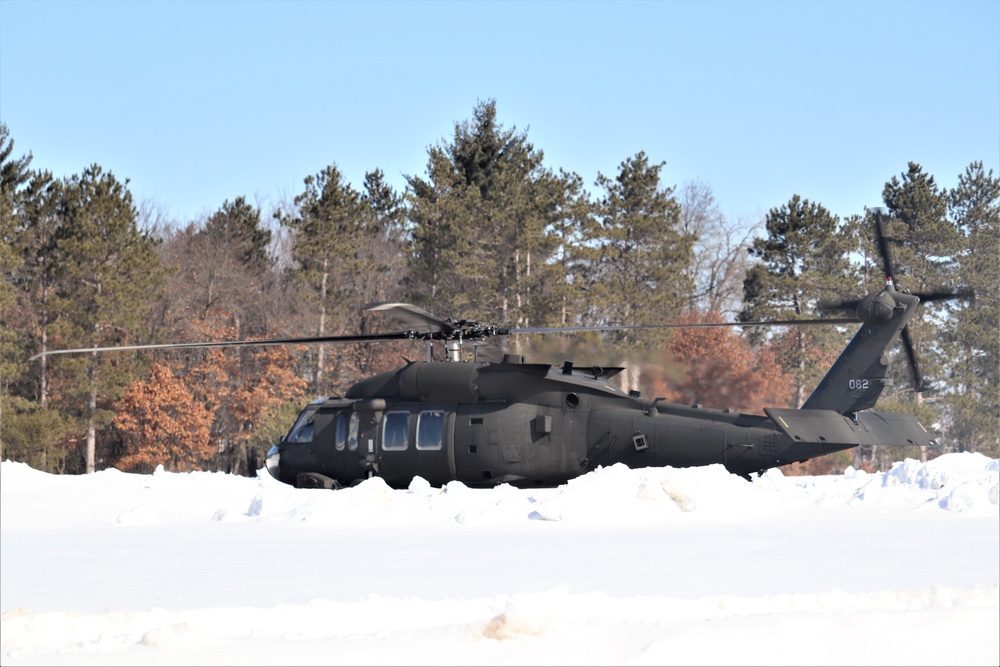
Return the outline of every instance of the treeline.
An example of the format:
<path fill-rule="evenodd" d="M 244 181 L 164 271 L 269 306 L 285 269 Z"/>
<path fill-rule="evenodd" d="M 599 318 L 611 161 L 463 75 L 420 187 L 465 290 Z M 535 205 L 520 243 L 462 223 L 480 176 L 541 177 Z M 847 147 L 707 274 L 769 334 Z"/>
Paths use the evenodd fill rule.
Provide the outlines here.
<path fill-rule="evenodd" d="M 599 175 L 590 192 L 576 173 L 548 168 L 525 132 L 502 127 L 493 100 L 477 104 L 470 119 L 455 123 L 453 136 L 428 149 L 426 173 L 406 177 L 405 192 L 395 191 L 376 168 L 355 188 L 332 163 L 307 178 L 295 199 L 265 211 L 238 195 L 206 218 L 181 226 L 164 224 L 150 205 L 134 201 L 126 182 L 95 164 L 70 177 L 31 169 L 31 153 L 18 155 L 7 127 L 0 124 L 0 444 L 2 456 L 53 472 L 80 473 L 111 466 L 131 471 L 211 469 L 252 475 L 304 403 L 318 396 L 341 394 L 357 379 L 428 354 L 422 344 L 276 346 L 47 356 L 30 362 L 31 355 L 58 348 L 364 333 L 399 329 L 363 306 L 386 301 L 412 302 L 440 316 L 519 327 L 814 318 L 820 301 L 858 296 L 884 283 L 869 210 L 841 220 L 818 203 L 795 195 L 753 224 L 725 219 L 706 184 L 666 185 L 661 163 L 640 152 L 624 160 L 612 176 Z M 905 354 L 896 354 L 894 385 L 880 400 L 880 410 L 911 412 L 939 432 L 945 448 L 997 454 L 1000 423 L 1000 180 L 974 161 L 947 192 L 915 162 L 884 185 L 898 285 L 916 292 L 968 287 L 971 299 L 926 303 L 910 326 L 925 380 L 935 390 L 915 393 Z M 692 329 L 654 332 L 516 337 L 506 343 L 535 361 L 629 366 L 626 388 L 645 387 L 670 400 L 760 412 L 763 407 L 800 405 L 857 327 L 814 326 L 766 329 Z M 853 464 L 875 466 L 920 452 L 865 452 Z M 841 468 L 852 462 L 850 453 L 813 464 L 812 473 Z"/>

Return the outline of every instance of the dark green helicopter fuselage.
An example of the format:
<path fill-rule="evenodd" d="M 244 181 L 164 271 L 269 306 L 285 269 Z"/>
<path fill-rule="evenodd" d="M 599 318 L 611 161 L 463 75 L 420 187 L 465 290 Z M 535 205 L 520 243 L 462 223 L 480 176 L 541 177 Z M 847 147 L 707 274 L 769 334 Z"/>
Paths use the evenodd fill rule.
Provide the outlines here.
<path fill-rule="evenodd" d="M 578 369 L 507 361 L 500 363 L 414 362 L 397 370 L 377 375 L 354 385 L 344 399 L 320 399 L 307 406 L 286 438 L 269 453 L 268 469 L 279 480 L 299 486 L 345 486 L 372 476 L 380 476 L 392 487 L 406 487 L 416 475 L 436 486 L 456 479 L 470 486 L 490 486 L 505 482 L 517 486 L 553 486 L 599 467 L 621 462 L 630 467 L 724 465 L 729 471 L 742 475 L 855 446 L 863 427 L 838 414 L 829 413 L 849 438 L 798 440 L 771 417 L 650 400 L 624 392 L 606 379 L 621 369 Z M 783 415 L 786 423 L 802 410 Z"/>
<path fill-rule="evenodd" d="M 935 443 L 912 415 L 868 412 L 890 381 L 886 351 L 909 321 L 920 299 L 897 292 L 890 282 L 885 289 L 861 300 L 856 310 L 863 325 L 802 408 L 764 408 L 764 415 L 668 403 L 625 392 L 608 380 L 623 368 L 576 368 L 569 361 L 560 366 L 524 363 L 521 357 L 507 354 L 502 362 L 420 361 L 359 381 L 341 398 L 320 399 L 307 406 L 285 438 L 268 452 L 268 471 L 277 479 L 296 486 L 338 488 L 378 475 L 393 487 L 405 487 L 418 476 L 437 486 L 455 480 L 474 487 L 506 483 L 519 486 L 554 486 L 599 467 L 621 463 L 633 468 L 656 466 L 690 467 L 717 464 L 740 476 L 862 445 L 929 445 Z"/>
<path fill-rule="evenodd" d="M 507 361 L 502 363 L 430 362 L 413 362 L 397 370 L 369 378 L 352 387 L 345 399 L 321 399 L 310 404 L 271 457 L 280 452 L 279 480 L 307 487 L 326 477 L 342 486 L 375 474 L 393 486 L 407 486 L 416 475 L 436 486 L 455 479 L 473 487 L 507 482 L 516 485 L 554 486 L 602 465 L 623 462 L 631 467 L 724 464 L 732 470 L 746 473 L 778 465 L 775 444 L 791 445 L 766 417 L 653 402 L 624 392 L 606 379 L 619 369 L 579 369 Z M 730 425 L 740 426 L 727 437 Z"/>

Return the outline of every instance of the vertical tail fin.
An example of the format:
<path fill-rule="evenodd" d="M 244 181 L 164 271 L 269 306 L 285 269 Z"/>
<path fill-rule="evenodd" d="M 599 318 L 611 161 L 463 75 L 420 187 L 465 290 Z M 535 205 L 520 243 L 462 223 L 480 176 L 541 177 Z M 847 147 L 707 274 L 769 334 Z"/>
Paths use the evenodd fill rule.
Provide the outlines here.
<path fill-rule="evenodd" d="M 869 409 L 874 406 L 884 388 L 893 382 L 887 377 L 888 363 L 888 349 L 905 328 L 920 301 L 919 297 L 897 292 L 890 277 L 884 290 L 868 294 L 857 305 L 857 314 L 862 323 L 860 329 L 804 404 L 802 409 L 824 409 L 846 414 Z"/>

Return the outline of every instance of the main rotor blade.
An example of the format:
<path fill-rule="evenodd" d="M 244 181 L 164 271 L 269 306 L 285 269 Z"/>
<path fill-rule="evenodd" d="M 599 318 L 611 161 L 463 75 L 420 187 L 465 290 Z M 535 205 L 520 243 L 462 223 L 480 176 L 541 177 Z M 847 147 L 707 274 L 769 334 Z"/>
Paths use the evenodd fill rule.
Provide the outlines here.
<path fill-rule="evenodd" d="M 456 329 L 452 324 L 419 307 L 405 303 L 380 303 L 378 304 L 370 304 L 364 307 L 365 310 L 383 312 L 408 328 L 413 331 L 424 333 L 451 333 Z"/>
<path fill-rule="evenodd" d="M 390 333 L 344 336 L 327 336 L 254 340 L 217 341 L 205 342 L 129 345 L 47 350 L 34 355 L 28 359 L 32 361 L 42 357 L 63 354 L 98 352 L 147 350 L 187 349 L 198 348 L 241 347 L 285 345 L 302 345 L 328 343 L 341 343 L 346 344 L 355 343 L 415 339 L 421 337 L 410 331 Z"/>
<path fill-rule="evenodd" d="M 440 319 L 421 309 L 407 304 L 382 304 L 370 310 L 382 310 L 395 316 L 413 316 L 412 323 L 417 327 L 404 331 L 358 335 L 324 336 L 246 340 L 104 346 L 46 350 L 30 357 L 29 362 L 51 355 L 124 351 L 158 350 L 289 345 L 370 343 L 400 340 L 445 340 L 449 339 L 480 340 L 515 334 L 546 333 L 566 333 L 588 331 L 617 331 L 680 328 L 738 327 L 816 325 L 833 325 L 859 322 L 858 318 L 838 318 L 706 323 L 671 323 L 648 325 L 613 325 L 558 327 L 512 328 L 486 327 L 460 328 Z"/>
<path fill-rule="evenodd" d="M 565 327 L 547 327 L 502 329 L 498 334 L 547 333 L 567 333 L 589 331 L 649 330 L 653 329 L 684 328 L 741 327 L 786 326 L 801 325 L 823 325 L 857 323 L 861 321 L 856 317 L 842 318 L 800 319 L 738 322 L 676 323 L 644 325 L 608 325 Z"/>

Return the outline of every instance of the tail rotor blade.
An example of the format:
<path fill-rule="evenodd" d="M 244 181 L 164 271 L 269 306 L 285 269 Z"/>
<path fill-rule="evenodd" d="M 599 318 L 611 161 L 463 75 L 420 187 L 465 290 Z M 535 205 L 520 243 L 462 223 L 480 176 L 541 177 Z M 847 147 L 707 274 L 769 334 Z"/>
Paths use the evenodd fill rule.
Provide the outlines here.
<path fill-rule="evenodd" d="M 884 216 L 880 209 L 875 209 L 874 213 L 875 219 L 876 242 L 882 261 L 883 267 L 886 277 L 895 278 L 895 271 L 892 263 L 890 251 L 884 229 Z"/>
<path fill-rule="evenodd" d="M 912 338 L 910 334 L 909 326 L 903 328 L 901 334 L 901 338 L 908 358 L 912 373 L 914 382 L 914 391 L 922 393 L 925 389 L 924 382 L 921 371 L 920 371 Z"/>
<path fill-rule="evenodd" d="M 974 297 L 973 291 L 966 289 L 958 289 L 956 290 L 949 290 L 934 292 L 916 293 L 915 295 L 923 302 L 928 302 L 949 300 L 958 299 L 970 299 Z"/>
<path fill-rule="evenodd" d="M 821 301 L 817 304 L 817 308 L 820 312 L 841 311 L 852 311 L 856 310 L 860 302 L 860 299 L 854 299 L 852 300 L 828 301 Z"/>

